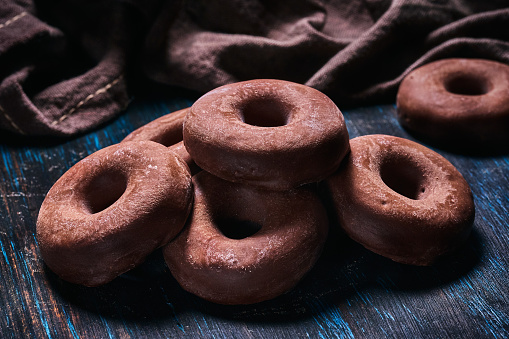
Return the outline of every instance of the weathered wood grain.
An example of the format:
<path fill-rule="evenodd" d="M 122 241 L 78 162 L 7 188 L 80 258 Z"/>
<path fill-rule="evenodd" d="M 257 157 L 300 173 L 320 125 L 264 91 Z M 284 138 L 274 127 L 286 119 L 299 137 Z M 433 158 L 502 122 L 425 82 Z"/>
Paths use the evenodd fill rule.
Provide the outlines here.
<path fill-rule="evenodd" d="M 321 258 L 315 267 L 294 290 L 274 300 L 255 305 L 229 307 L 211 304 L 183 291 L 169 273 L 159 251 L 150 256 L 145 264 L 104 286 L 87 288 L 63 282 L 43 265 L 35 236 L 35 225 L 39 208 L 47 191 L 64 172 L 81 159 L 99 149 L 118 142 L 134 129 L 160 116 L 191 105 L 192 98 L 135 99 L 126 113 L 101 128 L 70 140 L 50 140 L 40 144 L 41 140 L 12 141 L 10 137 L 0 135 L 0 273 L 0 338 L 197 338 L 303 338 L 503 338 L 509 336 L 509 258 L 509 155 L 491 156 L 468 156 L 450 153 L 434 148 L 458 168 L 472 187 L 476 204 L 475 229 L 467 244 L 455 254 L 428 268 L 400 265 L 370 252 L 343 236 L 332 219 L 330 236 Z M 414 139 L 397 124 L 394 105 L 350 109 L 344 112 L 351 138 L 376 132 Z"/>

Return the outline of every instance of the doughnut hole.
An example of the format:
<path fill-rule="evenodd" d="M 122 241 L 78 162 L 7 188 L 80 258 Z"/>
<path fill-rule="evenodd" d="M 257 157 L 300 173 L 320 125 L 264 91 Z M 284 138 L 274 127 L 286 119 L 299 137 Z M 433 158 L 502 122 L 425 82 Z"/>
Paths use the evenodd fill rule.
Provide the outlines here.
<path fill-rule="evenodd" d="M 163 145 L 164 146 L 169 147 L 174 145 L 178 143 L 183 140 L 183 136 L 182 132 L 178 133 L 176 133 L 172 131 L 166 131 L 166 132 L 151 139 L 150 140 L 158 143 Z"/>
<path fill-rule="evenodd" d="M 92 178 L 90 182 L 87 183 L 83 192 L 85 205 L 88 212 L 92 214 L 99 213 L 115 203 L 123 194 L 126 190 L 127 186 L 127 178 L 125 174 L 117 170 L 111 170 L 109 171 L 104 171 Z"/>
<path fill-rule="evenodd" d="M 257 233 L 262 227 L 262 225 L 258 223 L 253 221 L 234 218 L 220 218 L 215 221 L 216 226 L 221 232 L 225 237 L 232 239 L 238 240 L 246 238 L 251 236 Z"/>
<path fill-rule="evenodd" d="M 413 162 L 410 158 L 403 156 L 395 156 L 383 160 L 380 167 L 380 176 L 383 182 L 391 189 L 399 194 L 404 196 L 410 199 L 417 200 L 423 199 L 427 193 L 427 188 L 428 184 L 423 170 Z"/>
<path fill-rule="evenodd" d="M 289 116 L 292 109 L 291 105 L 273 97 L 263 97 L 257 97 L 251 98 L 242 102 L 239 108 L 242 121 L 247 124 L 260 127 L 276 127 L 288 124 Z"/>
<path fill-rule="evenodd" d="M 221 191 L 206 192 L 213 195 L 205 198 L 210 201 L 209 206 L 211 206 L 210 212 L 211 220 L 214 226 L 221 234 L 230 239 L 239 240 L 247 238 L 252 236 L 261 230 L 266 221 L 265 217 L 269 208 L 264 198 L 264 192 L 226 182 L 222 183 L 219 179 L 214 178 L 221 185 L 214 188 Z M 219 193 L 221 198 L 217 199 Z"/>
<path fill-rule="evenodd" d="M 491 85 L 489 80 L 485 77 L 473 74 L 458 74 L 451 77 L 445 81 L 444 85 L 446 90 L 451 93 L 459 95 L 465 95 L 470 96 L 483 95 L 487 93 L 491 90 Z"/>

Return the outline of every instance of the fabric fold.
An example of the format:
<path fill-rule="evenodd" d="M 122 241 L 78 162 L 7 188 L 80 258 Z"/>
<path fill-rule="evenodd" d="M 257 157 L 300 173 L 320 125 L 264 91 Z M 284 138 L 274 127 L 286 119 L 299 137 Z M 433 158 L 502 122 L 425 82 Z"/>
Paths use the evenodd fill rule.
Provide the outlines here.
<path fill-rule="evenodd" d="M 290 0 L 271 1 L 263 0 L 146 0 L 110 0 L 99 2 L 76 1 L 63 3 L 55 0 L 40 2 L 3 0 L 0 4 L 0 129 L 20 134 L 70 136 L 87 131 L 107 121 L 125 109 L 130 98 L 143 83 L 169 85 L 204 93 L 224 84 L 259 78 L 283 79 L 309 85 L 329 95 L 340 108 L 393 102 L 400 82 L 413 69 L 434 60 L 453 57 L 489 59 L 509 64 L 509 6 L 505 1 L 447 0 Z"/>

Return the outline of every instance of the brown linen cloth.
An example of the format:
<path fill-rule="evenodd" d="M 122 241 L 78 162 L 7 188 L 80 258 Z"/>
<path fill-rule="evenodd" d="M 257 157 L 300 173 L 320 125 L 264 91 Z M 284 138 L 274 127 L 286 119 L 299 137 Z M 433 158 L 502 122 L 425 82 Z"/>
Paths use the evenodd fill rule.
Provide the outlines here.
<path fill-rule="evenodd" d="M 133 85 L 148 81 L 185 88 L 203 93 L 223 84 L 257 78 L 270 78 L 290 80 L 314 87 L 330 96 L 340 108 L 394 101 L 397 87 L 404 76 L 413 69 L 430 61 L 451 57 L 486 58 L 509 64 L 509 0 L 503 0 L 267 0 L 198 0 L 180 1 L 146 0 L 66 1 L 0 0 L 0 129 L 26 135 L 48 135 L 67 136 L 87 131 L 113 117 L 127 106 L 130 96 L 136 94 Z"/>

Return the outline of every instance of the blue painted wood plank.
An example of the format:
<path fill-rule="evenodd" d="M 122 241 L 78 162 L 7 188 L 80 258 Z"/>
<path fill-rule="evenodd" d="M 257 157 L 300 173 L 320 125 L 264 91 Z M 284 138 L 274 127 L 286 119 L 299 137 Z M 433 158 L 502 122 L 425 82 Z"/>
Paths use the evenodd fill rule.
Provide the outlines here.
<path fill-rule="evenodd" d="M 509 155 L 484 157 L 455 154 L 432 147 L 455 165 L 472 187 L 476 203 L 476 216 L 474 232 L 468 242 L 457 254 L 430 268 L 411 267 L 398 264 L 367 251 L 347 238 L 337 230 L 333 230 L 323 254 L 316 266 L 294 290 L 274 300 L 255 305 L 228 307 L 208 303 L 183 291 L 171 276 L 160 254 L 156 253 L 140 267 L 101 287 L 87 288 L 63 282 L 44 266 L 34 237 L 38 210 L 46 193 L 55 181 L 74 164 L 97 150 L 119 142 L 133 130 L 158 117 L 193 104 L 190 98 L 171 98 L 135 99 L 124 114 L 92 132 L 70 139 L 42 144 L 26 142 L 0 143 L 0 283 L 1 337 L 66 338 L 114 338 L 137 337 L 166 338 L 170 337 L 257 338 L 309 337 L 316 338 L 388 338 L 509 337 L 509 261 Z M 351 137 L 377 133 L 389 134 L 416 140 L 397 124 L 395 105 L 387 105 L 345 110 L 344 114 Z"/>

